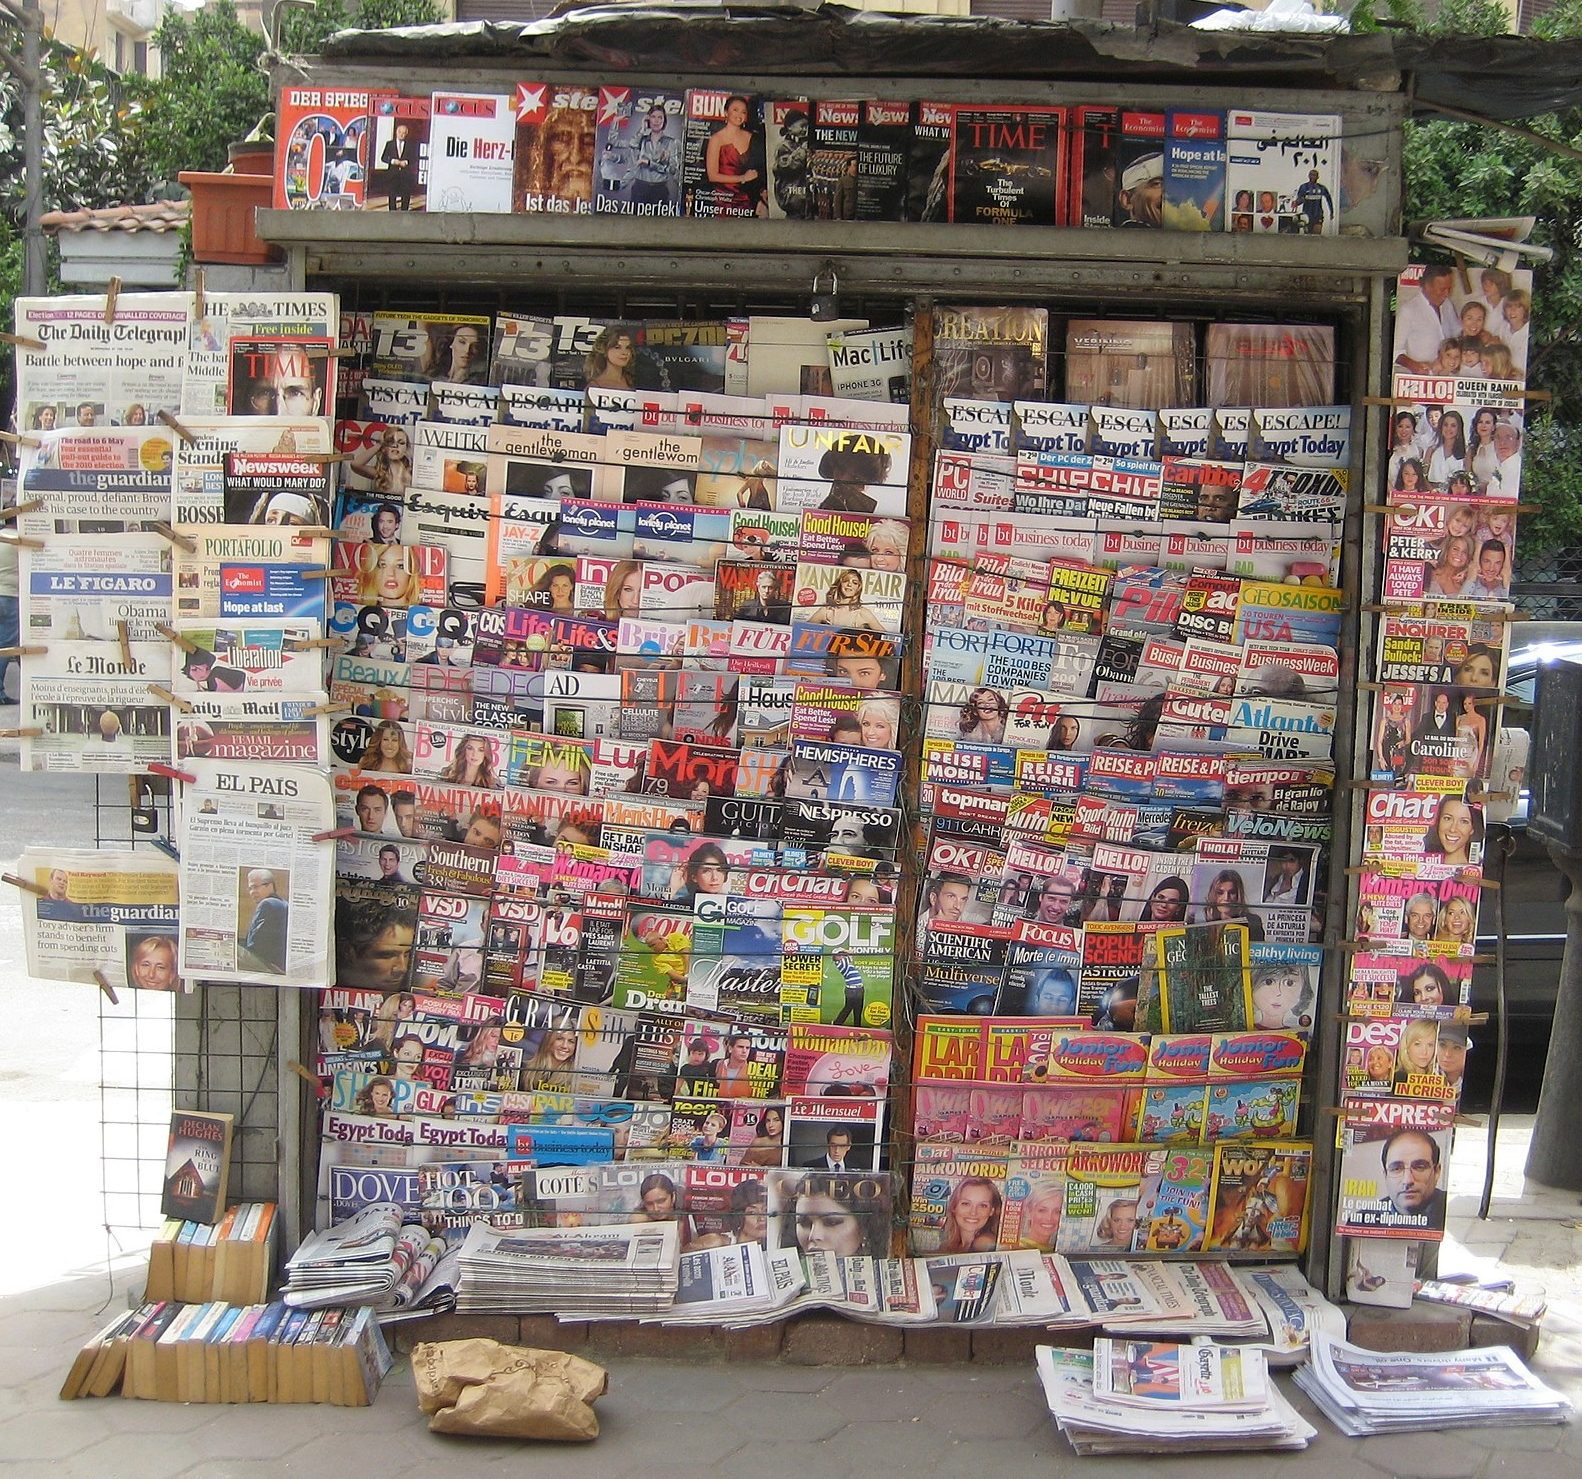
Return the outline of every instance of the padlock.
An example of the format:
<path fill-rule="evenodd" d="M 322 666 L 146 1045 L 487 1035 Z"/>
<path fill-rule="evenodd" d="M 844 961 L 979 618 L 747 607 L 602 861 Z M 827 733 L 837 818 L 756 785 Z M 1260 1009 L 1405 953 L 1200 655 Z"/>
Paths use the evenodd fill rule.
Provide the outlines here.
<path fill-rule="evenodd" d="M 837 296 L 838 280 L 833 264 L 827 263 L 817 271 L 813 282 L 811 314 L 812 320 L 821 322 L 835 320 L 839 315 Z M 820 286 L 827 277 L 828 281 L 827 290 Z"/>

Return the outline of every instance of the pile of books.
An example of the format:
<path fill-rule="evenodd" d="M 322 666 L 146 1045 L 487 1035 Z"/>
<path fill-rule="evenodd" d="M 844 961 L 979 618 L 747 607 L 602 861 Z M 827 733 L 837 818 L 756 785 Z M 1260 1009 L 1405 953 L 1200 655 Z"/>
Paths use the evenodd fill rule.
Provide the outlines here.
<path fill-rule="evenodd" d="M 369 1406 L 391 1364 L 390 1354 L 371 1309 L 294 1311 L 283 1302 L 237 1306 L 218 1301 L 193 1304 L 157 1300 L 118 1316 L 87 1342 L 76 1357 L 60 1393 L 61 1399 L 114 1394 L 154 1401 L 217 1403 L 325 1403 L 344 1406 Z"/>
<path fill-rule="evenodd" d="M 276 1204 L 252 1201 L 231 1206 L 217 1225 L 168 1218 L 151 1247 L 145 1298 L 150 1301 L 172 1300 L 193 1303 L 215 1300 L 236 1304 L 260 1303 L 267 1298 L 275 1246 Z"/>
<path fill-rule="evenodd" d="M 1489 1425 L 1529 1425 L 1570 1421 L 1573 1409 L 1566 1398 L 1537 1379 L 1509 1347 L 1490 1347 L 1461 1352 L 1410 1353 L 1369 1351 L 1323 1335 L 1313 1339 L 1310 1361 L 1296 1373 L 1296 1383 L 1343 1433 L 1351 1436 Z"/>
<path fill-rule="evenodd" d="M 1277 1390 L 1259 1351 L 1210 1344 L 1188 1345 L 1100 1338 L 1089 1352 L 1038 1346 L 1037 1363 L 1047 1402 L 1058 1426 L 1080 1456 L 1195 1451 L 1302 1450 L 1317 1433 Z"/>
<path fill-rule="evenodd" d="M 461 1248 L 457 1308 L 460 1313 L 505 1311 L 550 1312 L 566 1319 L 636 1316 L 660 1311 L 673 1303 L 678 1286 L 679 1236 L 674 1222 L 640 1223 L 593 1228 L 527 1229 L 505 1233 L 479 1222 L 472 1225 Z"/>

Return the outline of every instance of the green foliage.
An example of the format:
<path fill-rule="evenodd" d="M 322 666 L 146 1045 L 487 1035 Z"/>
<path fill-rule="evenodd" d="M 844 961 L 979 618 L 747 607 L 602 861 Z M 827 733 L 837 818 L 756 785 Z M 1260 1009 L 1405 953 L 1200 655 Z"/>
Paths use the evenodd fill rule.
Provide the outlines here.
<path fill-rule="evenodd" d="M 1582 543 L 1582 160 L 1555 154 L 1536 141 L 1476 124 L 1432 120 L 1408 122 L 1404 141 L 1405 215 L 1410 220 L 1534 215 L 1538 219 L 1531 238 L 1555 250 L 1550 264 L 1535 264 L 1528 384 L 1552 394 L 1552 402 L 1531 406 L 1523 458 L 1523 499 L 1541 509 L 1520 526 L 1523 551 L 1535 553 Z M 1391 0 L 1391 12 L 1417 11 L 1415 28 L 1429 34 L 1503 34 L 1509 26 L 1504 10 L 1492 0 L 1446 0 L 1433 24 L 1423 23 L 1415 0 Z M 1535 133 L 1582 150 L 1582 108 L 1524 122 Z M 1564 0 L 1533 29 L 1549 39 L 1582 35 L 1582 0 Z"/>
<path fill-rule="evenodd" d="M 149 115 L 154 163 L 161 178 L 172 182 L 183 170 L 218 171 L 227 168 L 227 145 L 245 137 L 269 109 L 269 82 L 258 63 L 264 48 L 263 39 L 240 22 L 232 0 L 215 0 L 197 11 L 168 10 L 154 37 L 162 57 L 162 74 Z"/>
<path fill-rule="evenodd" d="M 360 0 L 349 7 L 344 0 L 319 0 L 312 10 L 292 10 L 284 25 L 282 50 L 289 55 L 316 54 L 325 39 L 342 29 L 375 30 L 436 23 L 445 19 L 442 10 L 433 0 Z"/>

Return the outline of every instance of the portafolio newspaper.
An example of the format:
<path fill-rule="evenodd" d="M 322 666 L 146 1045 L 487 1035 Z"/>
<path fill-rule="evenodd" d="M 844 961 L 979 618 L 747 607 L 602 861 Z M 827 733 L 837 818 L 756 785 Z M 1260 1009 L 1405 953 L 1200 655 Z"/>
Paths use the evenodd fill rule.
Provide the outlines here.
<path fill-rule="evenodd" d="M 181 856 L 182 911 L 180 937 L 181 974 L 219 983 L 244 982 L 294 987 L 323 987 L 330 983 L 330 947 L 333 911 L 334 843 L 312 839 L 334 826 L 334 806 L 328 777 L 300 765 L 256 763 L 241 768 L 215 760 L 183 760 L 181 769 L 190 776 L 183 797 Z"/>
<path fill-rule="evenodd" d="M 177 864 L 157 851 L 107 851 L 28 848 L 15 865 L 18 878 L 43 892 L 21 891 L 26 972 L 40 979 L 93 984 L 99 974 L 112 989 L 180 990 L 177 941 L 179 906 Z"/>

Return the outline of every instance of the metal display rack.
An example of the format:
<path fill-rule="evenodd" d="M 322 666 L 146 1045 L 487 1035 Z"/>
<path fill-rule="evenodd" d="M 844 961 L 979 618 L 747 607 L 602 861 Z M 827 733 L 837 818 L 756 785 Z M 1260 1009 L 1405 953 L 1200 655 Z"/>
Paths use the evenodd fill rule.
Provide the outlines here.
<path fill-rule="evenodd" d="M 1332 323 L 1337 328 L 1339 398 L 1353 405 L 1353 493 L 1345 525 L 1341 583 L 1347 595 L 1335 761 L 1338 776 L 1352 775 L 1358 745 L 1366 749 L 1366 707 L 1358 704 L 1359 656 L 1372 636 L 1362 593 L 1374 586 L 1376 558 L 1363 508 L 1380 502 L 1382 411 L 1364 408 L 1388 378 L 1389 296 L 1408 251 L 1398 232 L 1401 128 L 1408 104 L 1400 92 L 1320 92 L 1307 89 L 1127 85 L 1127 105 L 1265 108 L 1341 114 L 1348 148 L 1366 162 L 1375 190 L 1346 214 L 1339 238 L 773 221 L 626 220 L 616 217 L 499 216 L 260 211 L 258 235 L 286 249 L 289 287 L 339 290 L 345 309 L 442 304 L 445 310 L 598 304 L 631 317 L 649 307 L 719 312 L 807 310 L 814 278 L 835 272 L 842 307 L 907 308 L 921 318 L 934 302 L 1041 303 L 1057 314 Z M 1339 1061 L 1338 1011 L 1350 914 L 1345 866 L 1361 794 L 1338 788 L 1324 936 L 1326 959 L 1306 1097 L 1315 1149 L 1307 1277 L 1333 1294 L 1341 1286 L 1341 1249 L 1328 1228 L 1336 1163 L 1332 1125 Z M 831 76 L 710 76 L 710 85 L 769 95 L 914 98 L 983 103 L 1113 101 L 1116 88 L 1087 84 Z M 527 69 L 540 81 L 661 81 L 613 67 L 575 71 L 450 56 L 430 69 L 341 58 L 280 69 L 276 85 L 504 91 Z M 280 1068 L 280 1195 L 289 1241 L 299 1235 L 313 1201 L 312 1091 Z M 295 994 L 279 993 L 278 1050 L 284 1059 L 301 1050 L 305 1018 Z M 914 514 L 925 493 L 913 479 Z"/>

